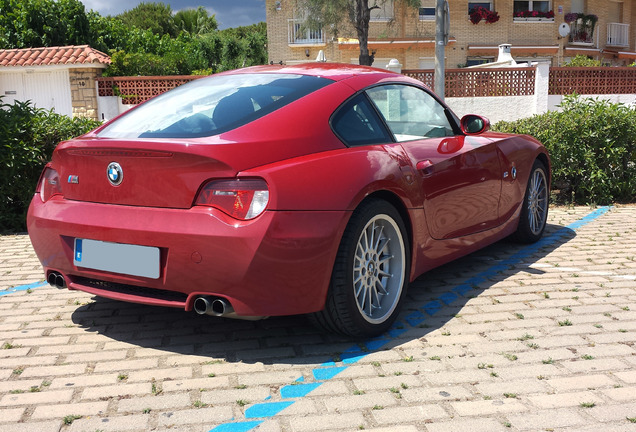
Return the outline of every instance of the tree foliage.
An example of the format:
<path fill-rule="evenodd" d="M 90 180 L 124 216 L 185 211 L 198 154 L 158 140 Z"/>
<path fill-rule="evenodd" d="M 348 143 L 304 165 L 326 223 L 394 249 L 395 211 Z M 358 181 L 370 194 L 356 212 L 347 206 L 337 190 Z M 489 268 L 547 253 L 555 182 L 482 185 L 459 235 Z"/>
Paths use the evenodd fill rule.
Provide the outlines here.
<path fill-rule="evenodd" d="M 169 5 L 162 3 L 144 3 L 115 17 L 104 17 L 94 11 L 86 12 L 80 0 L 0 0 L 0 49 L 73 45 L 87 45 L 111 55 L 112 63 L 105 74 L 109 76 L 135 75 L 186 75 L 194 73 L 213 73 L 238 67 L 267 63 L 266 39 L 266 23 L 218 31 L 215 15 L 209 15 L 205 8 L 181 10 L 174 14 Z"/>
<path fill-rule="evenodd" d="M 173 21 L 176 28 L 191 35 L 200 35 L 205 34 L 217 29 L 218 25 L 215 16 L 209 16 L 207 10 L 201 6 L 196 9 L 186 9 L 178 11 L 174 16 Z"/>
<path fill-rule="evenodd" d="M 117 16 L 126 26 L 152 31 L 155 34 L 161 36 L 165 34 L 173 37 L 177 35 L 177 30 L 173 18 L 173 13 L 171 7 L 161 2 L 157 3 L 147 2 L 142 2 L 132 9 L 128 10 Z"/>
<path fill-rule="evenodd" d="M 79 0 L 0 0 L 0 48 L 18 48 L 80 44 L 85 44 L 90 37 L 89 21 L 86 14 L 84 6 Z"/>
<path fill-rule="evenodd" d="M 374 56 L 369 53 L 368 43 L 369 24 L 372 10 L 379 8 L 385 4 L 387 0 L 299 0 L 299 9 L 303 11 L 307 26 L 314 29 L 323 28 L 330 28 L 333 33 L 337 35 L 347 28 L 353 29 L 359 42 L 360 49 L 359 64 L 372 66 Z M 419 7 L 421 4 L 420 0 L 394 0 L 393 6 Z"/>

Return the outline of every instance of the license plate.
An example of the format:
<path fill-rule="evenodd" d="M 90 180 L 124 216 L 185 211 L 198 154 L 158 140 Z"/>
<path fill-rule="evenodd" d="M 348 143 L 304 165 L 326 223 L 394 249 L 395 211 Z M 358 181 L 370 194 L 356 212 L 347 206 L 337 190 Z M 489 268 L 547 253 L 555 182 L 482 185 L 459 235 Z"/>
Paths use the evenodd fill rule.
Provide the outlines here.
<path fill-rule="evenodd" d="M 74 264 L 79 267 L 112 272 L 122 274 L 149 278 L 158 279 L 160 275 L 160 253 L 159 248 L 135 245 L 115 243 L 76 238 L 74 246 Z"/>

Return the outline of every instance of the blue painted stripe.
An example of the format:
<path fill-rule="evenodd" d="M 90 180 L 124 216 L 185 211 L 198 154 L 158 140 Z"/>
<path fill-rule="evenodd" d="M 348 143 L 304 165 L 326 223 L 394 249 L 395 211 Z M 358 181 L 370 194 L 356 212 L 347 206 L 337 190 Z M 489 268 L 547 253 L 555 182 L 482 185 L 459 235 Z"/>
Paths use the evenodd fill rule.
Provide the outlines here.
<path fill-rule="evenodd" d="M 432 315 L 441 310 L 443 306 L 442 306 L 441 302 L 440 302 L 436 300 L 435 301 L 431 301 L 425 304 L 422 308 L 427 314 Z"/>
<path fill-rule="evenodd" d="M 261 424 L 264 420 L 259 420 L 257 421 L 251 421 L 243 422 L 229 423 L 221 424 L 210 430 L 209 432 L 246 432 L 256 427 Z"/>
<path fill-rule="evenodd" d="M 276 415 L 283 410 L 292 405 L 296 401 L 284 401 L 280 402 L 273 402 L 256 404 L 251 406 L 245 410 L 245 418 L 263 418 L 272 417 Z"/>
<path fill-rule="evenodd" d="M 417 310 L 408 315 L 405 319 L 406 324 L 397 321 L 386 334 L 368 340 L 363 344 L 356 344 L 345 350 L 340 357 L 340 363 L 351 365 L 369 354 L 382 348 L 407 331 L 405 326 L 414 327 L 452 303 L 458 300 L 460 296 L 465 296 L 480 284 L 520 263 L 524 259 L 546 246 L 554 243 L 569 235 L 575 230 L 589 223 L 610 211 L 613 207 L 602 207 L 587 215 L 581 219 L 532 244 L 525 247 L 508 258 L 474 276 L 439 296 L 439 300 L 430 301 Z M 283 386 L 280 390 L 282 399 L 302 398 L 350 366 L 338 366 L 336 361 L 332 360 L 324 363 L 312 371 L 314 378 L 323 382 L 307 383 Z M 246 432 L 252 428 L 258 426 L 262 421 L 257 422 L 229 423 L 215 427 L 209 432 Z M 295 402 L 290 400 L 288 405 L 284 407 L 282 403 L 260 404 L 253 406 L 267 414 L 262 417 L 272 417 Z M 219 429 L 223 426 L 249 425 L 251 423 L 257 423 L 247 429 L 241 429 L 235 428 Z M 265 405 L 283 406 L 280 410 L 273 414 L 274 408 L 266 408 Z M 252 412 L 248 408 L 245 415 L 253 415 L 259 411 Z M 300 377 L 295 382 L 304 382 L 304 378 Z"/>
<path fill-rule="evenodd" d="M 319 381 L 329 380 L 347 368 L 345 365 L 340 367 L 322 368 L 315 369 L 312 371 L 314 378 Z"/>
<path fill-rule="evenodd" d="M 49 285 L 45 282 L 38 282 L 26 285 L 25 285 L 9 288 L 10 289 L 0 291 L 0 296 L 2 296 L 13 293 L 21 291 L 25 291 L 31 289 L 39 288 Z"/>
<path fill-rule="evenodd" d="M 287 385 L 281 388 L 280 391 L 281 396 L 283 399 L 304 397 L 324 383 L 319 382 L 317 383 L 298 384 L 292 385 Z"/>
<path fill-rule="evenodd" d="M 440 295 L 439 298 L 444 304 L 448 306 L 460 298 L 459 297 L 458 295 L 451 292 L 447 292 Z"/>

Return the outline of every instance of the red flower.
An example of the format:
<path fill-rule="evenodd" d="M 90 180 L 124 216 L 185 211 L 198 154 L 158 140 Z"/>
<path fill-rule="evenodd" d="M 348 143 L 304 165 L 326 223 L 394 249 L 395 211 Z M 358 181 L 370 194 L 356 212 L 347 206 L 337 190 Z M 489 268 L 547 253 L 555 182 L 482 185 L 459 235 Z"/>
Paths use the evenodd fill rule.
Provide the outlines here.
<path fill-rule="evenodd" d="M 474 24 L 478 24 L 481 20 L 485 20 L 488 23 L 493 23 L 498 21 L 500 17 L 497 12 L 491 11 L 483 7 L 478 6 L 474 8 L 469 11 L 470 21 Z"/>

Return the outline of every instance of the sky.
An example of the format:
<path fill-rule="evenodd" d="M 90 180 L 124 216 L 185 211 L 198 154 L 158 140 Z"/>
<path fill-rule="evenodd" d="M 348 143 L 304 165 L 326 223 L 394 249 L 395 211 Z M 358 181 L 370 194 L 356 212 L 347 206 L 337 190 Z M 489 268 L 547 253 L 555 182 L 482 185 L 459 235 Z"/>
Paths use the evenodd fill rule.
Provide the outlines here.
<path fill-rule="evenodd" d="M 170 5 L 173 11 L 176 12 L 182 9 L 195 8 L 202 6 L 207 10 L 210 15 L 215 15 L 220 29 L 248 25 L 256 23 L 261 21 L 265 21 L 265 0 L 158 0 L 155 2 L 162 2 Z M 81 0 L 84 4 L 87 11 L 92 9 L 104 16 L 120 14 L 126 10 L 134 9 L 143 0 Z M 152 2 L 155 0 L 147 0 L 144 2 Z"/>

